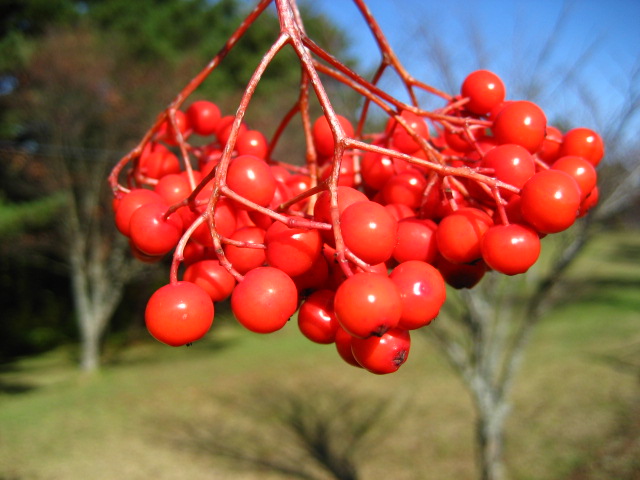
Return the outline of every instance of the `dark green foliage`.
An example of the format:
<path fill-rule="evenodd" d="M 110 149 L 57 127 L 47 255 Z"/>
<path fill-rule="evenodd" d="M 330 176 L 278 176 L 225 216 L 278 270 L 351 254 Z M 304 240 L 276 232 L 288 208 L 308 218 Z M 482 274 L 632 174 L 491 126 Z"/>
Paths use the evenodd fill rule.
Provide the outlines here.
<path fill-rule="evenodd" d="M 19 31 L 28 36 L 37 35 L 43 33 L 50 25 L 55 24 L 67 23 L 78 17 L 79 11 L 76 5 L 80 3 L 69 0 L 3 0 L 0 4 L 0 36 L 4 36 L 13 31 Z"/>
<path fill-rule="evenodd" d="M 87 15 L 98 27 L 102 31 L 126 41 L 130 52 L 140 60 L 155 61 L 179 61 L 183 56 L 196 54 L 205 57 L 211 57 L 239 22 L 240 7 L 238 3 L 227 0 L 213 3 L 202 0 L 170 1 L 141 0 L 134 2 L 126 0 L 113 0 L 108 2 L 98 1 L 90 1 Z"/>
<path fill-rule="evenodd" d="M 78 11 L 74 2 L 67 0 L 3 0 L 0 4 L 0 58 L 0 76 L 20 65 L 24 65 L 28 58 L 29 49 L 29 39 L 42 34 L 53 24 L 68 24 L 78 17 Z"/>
<path fill-rule="evenodd" d="M 0 364 L 21 356 L 40 353 L 70 340 L 75 337 L 71 304 L 68 300 L 70 296 L 69 284 L 64 273 L 51 268 L 43 268 L 41 258 L 11 256 L 5 250 L 0 265 L 0 309 L 2 313 L 2 321 L 0 321 Z"/>
<path fill-rule="evenodd" d="M 26 230 L 50 226 L 55 220 L 56 216 L 62 212 L 65 203 L 65 199 L 63 194 L 58 193 L 53 195 L 22 203 L 9 203 L 0 197 L 0 240 L 5 240 L 9 237 L 18 235 Z"/>

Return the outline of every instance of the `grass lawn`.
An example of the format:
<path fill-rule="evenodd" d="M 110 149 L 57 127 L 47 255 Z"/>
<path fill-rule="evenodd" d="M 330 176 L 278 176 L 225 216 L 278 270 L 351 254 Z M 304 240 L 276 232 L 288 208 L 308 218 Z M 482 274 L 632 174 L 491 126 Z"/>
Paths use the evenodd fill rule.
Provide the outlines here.
<path fill-rule="evenodd" d="M 284 479 L 296 477 L 242 467 L 242 461 L 229 459 L 229 454 L 259 453 L 265 458 L 296 464 L 301 454 L 291 434 L 278 423 L 277 407 L 293 396 L 322 416 L 322 404 L 355 398 L 364 406 L 386 401 L 392 412 L 373 425 L 372 438 L 357 457 L 362 479 L 474 479 L 473 408 L 462 384 L 430 342 L 416 334 L 408 362 L 394 375 L 375 376 L 342 363 L 332 346 L 313 345 L 301 336 L 293 324 L 275 334 L 263 336 L 243 332 L 227 319 L 218 320 L 208 338 L 189 348 L 169 348 L 152 341 L 140 341 L 110 356 L 110 361 L 97 376 L 78 373 L 69 350 L 63 349 L 6 366 L 0 375 L 0 480 Z M 613 444 L 638 437 L 639 430 L 628 431 L 630 412 L 638 412 L 640 343 L 640 243 L 635 234 L 622 234 L 596 242 L 570 274 L 580 285 L 574 299 L 552 313 L 537 330 L 516 385 L 507 430 L 507 460 L 513 479 L 613 478 L 605 474 L 604 456 L 622 463 L 617 471 L 629 470 L 635 457 L 612 449 Z"/>

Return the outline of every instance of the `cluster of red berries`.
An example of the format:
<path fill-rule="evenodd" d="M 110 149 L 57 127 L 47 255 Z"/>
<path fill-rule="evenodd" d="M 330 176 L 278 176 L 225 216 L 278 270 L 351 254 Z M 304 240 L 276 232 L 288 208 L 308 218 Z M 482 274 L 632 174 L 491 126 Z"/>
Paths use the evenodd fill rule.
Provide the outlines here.
<path fill-rule="evenodd" d="M 471 73 L 462 84 L 460 94 L 437 113 L 406 109 L 390 117 L 384 131 L 366 137 L 368 148 L 347 148 L 336 158 L 335 130 L 324 115 L 312 125 L 311 139 L 317 157 L 305 167 L 290 165 L 270 159 L 270 144 L 262 133 L 241 123 L 227 162 L 221 161 L 236 117 L 223 115 L 213 102 L 198 100 L 159 126 L 128 168 L 128 188 L 113 189 L 116 227 L 130 239 L 132 252 L 143 261 L 155 261 L 174 251 L 171 282 L 157 290 L 148 301 L 145 317 L 149 332 L 160 341 L 173 346 L 189 344 L 205 335 L 213 323 L 215 303 L 230 298 L 231 309 L 238 322 L 254 333 L 269 333 L 281 329 L 297 311 L 298 328 L 308 339 L 321 344 L 334 344 L 344 361 L 378 374 L 394 372 L 406 361 L 410 346 L 410 331 L 426 326 L 436 317 L 446 298 L 446 283 L 454 288 L 472 288 L 490 269 L 510 276 L 525 272 L 538 260 L 542 236 L 565 230 L 597 202 L 596 167 L 605 151 L 599 134 L 583 127 L 563 133 L 548 124 L 544 112 L 533 102 L 505 100 L 505 87 L 498 75 L 482 70 Z M 336 116 L 347 139 L 356 139 L 352 122 Z"/>

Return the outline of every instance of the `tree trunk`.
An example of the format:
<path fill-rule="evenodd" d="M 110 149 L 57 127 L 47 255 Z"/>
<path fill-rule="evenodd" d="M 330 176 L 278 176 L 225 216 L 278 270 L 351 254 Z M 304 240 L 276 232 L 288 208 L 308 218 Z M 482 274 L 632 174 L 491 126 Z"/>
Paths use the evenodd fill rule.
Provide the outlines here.
<path fill-rule="evenodd" d="M 97 327 L 97 323 L 90 314 L 88 318 L 79 319 L 81 339 L 80 368 L 86 372 L 92 372 L 97 371 L 100 365 L 101 347 L 102 334 Z"/>
<path fill-rule="evenodd" d="M 76 312 L 81 342 L 80 363 L 81 369 L 88 372 L 95 371 L 99 368 L 102 348 L 101 344 L 110 319 L 122 295 L 122 286 L 115 282 L 106 283 L 114 290 L 112 296 L 107 298 L 103 295 L 90 295 L 88 291 L 75 287 L 81 285 L 83 281 L 75 281 L 74 286 L 74 296 L 76 304 Z M 106 279 L 93 279 L 91 289 L 100 291 L 104 291 Z M 84 277 L 84 272 L 72 272 L 73 277 Z"/>
<path fill-rule="evenodd" d="M 92 372 L 100 368 L 101 344 L 110 319 L 122 296 L 124 281 L 113 279 L 104 265 L 109 261 L 116 263 L 117 258 L 113 256 L 106 260 L 94 255 L 86 260 L 80 247 L 72 250 L 70 263 L 71 267 L 72 286 L 75 309 L 80 338 L 80 366 L 83 371 Z M 121 271 L 123 277 L 126 271 Z"/>
<path fill-rule="evenodd" d="M 506 474 L 503 455 L 504 435 L 504 421 L 506 416 L 504 413 L 504 405 L 491 405 L 489 408 L 483 407 L 478 408 L 478 416 L 476 426 L 476 439 L 479 468 L 479 478 L 482 480 L 506 480 Z"/>
<path fill-rule="evenodd" d="M 80 366 L 83 371 L 91 372 L 97 370 L 100 364 L 100 344 L 102 336 L 103 322 L 99 319 L 97 314 L 98 308 L 92 300 L 90 291 L 91 287 L 86 268 L 86 264 L 80 254 L 76 252 L 72 257 L 71 265 L 72 287 L 76 315 L 80 338 Z"/>

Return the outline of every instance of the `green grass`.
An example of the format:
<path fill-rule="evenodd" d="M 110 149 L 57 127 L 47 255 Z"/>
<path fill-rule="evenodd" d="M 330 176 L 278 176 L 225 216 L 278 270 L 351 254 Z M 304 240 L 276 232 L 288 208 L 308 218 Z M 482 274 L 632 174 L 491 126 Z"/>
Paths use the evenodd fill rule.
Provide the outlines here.
<path fill-rule="evenodd" d="M 381 425 L 383 434 L 360 458 L 363 479 L 469 479 L 474 477 L 473 408 L 461 383 L 431 343 L 416 335 L 408 362 L 395 375 L 375 376 L 343 364 L 331 346 L 314 345 L 302 338 L 293 324 L 269 337 L 247 333 L 221 320 L 206 339 L 189 348 L 174 349 L 146 340 L 108 355 L 109 362 L 98 375 L 85 375 L 76 370 L 71 351 L 63 348 L 42 356 L 25 359 L 6 368 L 0 378 L 0 480 L 146 479 L 282 479 L 291 477 L 237 468 L 230 461 L 204 451 L 186 427 L 213 432 L 216 441 L 226 442 L 246 431 L 246 443 L 266 442 L 286 456 L 294 452 L 285 435 L 275 427 L 272 415 L 256 416 L 254 408 L 293 389 L 313 401 L 313 392 L 325 391 L 339 398 L 368 396 L 400 406 L 404 413 L 392 423 Z M 588 464 L 620 435 L 620 422 L 638 402 L 638 366 L 633 374 L 623 365 L 638 363 L 640 348 L 640 309 L 638 291 L 640 284 L 639 240 L 632 234 L 619 234 L 595 243 L 570 274 L 577 293 L 541 323 L 531 344 L 513 395 L 513 408 L 507 427 L 507 462 L 515 480 L 568 478 L 575 470 Z M 591 478 L 610 478 L 594 466 Z"/>

